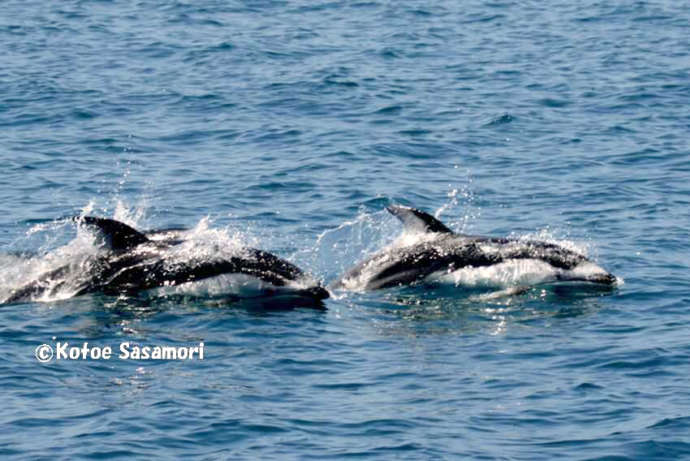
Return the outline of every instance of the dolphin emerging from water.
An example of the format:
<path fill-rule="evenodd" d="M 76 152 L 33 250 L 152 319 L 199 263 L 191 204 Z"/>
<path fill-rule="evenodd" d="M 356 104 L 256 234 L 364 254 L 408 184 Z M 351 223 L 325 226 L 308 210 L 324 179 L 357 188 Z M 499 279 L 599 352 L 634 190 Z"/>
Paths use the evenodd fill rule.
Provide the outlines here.
<path fill-rule="evenodd" d="M 616 282 L 616 278 L 581 254 L 552 243 L 514 239 L 477 236 L 457 234 L 431 215 L 413 208 L 397 205 L 390 206 L 386 209 L 402 222 L 407 232 L 419 234 L 412 244 L 390 246 L 374 254 L 348 271 L 333 284 L 333 288 L 361 291 L 416 284 L 441 280 L 445 277 L 453 280 L 478 278 L 470 271 L 491 268 L 498 274 L 513 271 L 532 272 L 532 279 L 538 283 L 561 282 L 582 282 L 612 287 Z"/>
<path fill-rule="evenodd" d="M 229 291 L 228 295 L 241 297 L 246 296 L 281 295 L 305 297 L 320 300 L 330 297 L 328 291 L 293 264 L 265 251 L 251 248 L 242 248 L 235 253 L 196 257 L 173 251 L 185 241 L 186 229 L 170 229 L 158 231 L 141 232 L 121 222 L 105 218 L 85 216 L 73 219 L 79 224 L 97 230 L 102 237 L 106 249 L 78 264 L 68 264 L 43 274 L 24 286 L 12 292 L 2 303 L 9 303 L 28 300 L 50 299 L 58 293 L 58 297 L 73 296 L 97 292 L 110 295 L 133 294 L 146 290 L 161 290 L 165 293 L 169 292 L 185 294 L 201 287 L 201 291 L 210 289 L 214 293 Z"/>

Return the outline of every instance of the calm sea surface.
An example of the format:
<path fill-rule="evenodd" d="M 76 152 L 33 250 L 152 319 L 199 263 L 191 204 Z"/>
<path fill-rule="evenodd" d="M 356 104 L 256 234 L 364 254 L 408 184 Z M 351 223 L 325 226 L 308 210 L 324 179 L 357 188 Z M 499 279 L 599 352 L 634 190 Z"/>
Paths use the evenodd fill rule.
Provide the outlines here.
<path fill-rule="evenodd" d="M 98 296 L 0 306 L 0 457 L 23 459 L 126 459 L 137 458 L 264 459 L 594 459 L 690 458 L 690 62 L 690 10 L 686 2 L 340 1 L 9 1 L 0 3 L 0 289 L 11 289 L 17 254 L 50 255 L 74 238 L 74 228 L 50 224 L 53 219 L 83 212 L 129 220 L 141 228 L 208 225 L 291 260 L 326 283 L 400 233 L 400 225 L 382 209 L 398 202 L 436 213 L 458 232 L 550 238 L 576 246 L 626 282 L 611 293 L 549 292 L 536 288 L 523 295 L 484 301 L 447 290 L 390 290 L 367 294 L 341 293 L 325 302 L 326 309 L 272 310 L 252 301 L 224 305 L 169 299 L 150 304 Z M 205 343 L 204 361 L 77 360 L 40 364 L 33 355 L 37 345 L 59 341 L 117 348 L 120 343 L 181 346 Z"/>

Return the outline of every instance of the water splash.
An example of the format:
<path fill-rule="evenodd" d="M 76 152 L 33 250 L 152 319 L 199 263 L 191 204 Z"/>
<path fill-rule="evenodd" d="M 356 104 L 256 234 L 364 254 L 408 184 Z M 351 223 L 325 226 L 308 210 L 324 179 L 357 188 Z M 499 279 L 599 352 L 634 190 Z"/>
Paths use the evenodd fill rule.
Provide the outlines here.
<path fill-rule="evenodd" d="M 67 219 L 61 219 L 55 221 L 36 224 L 27 231 L 23 241 L 15 242 L 17 247 L 27 247 L 37 240 L 41 242 L 32 253 L 24 252 L 10 251 L 0 255 L 0 300 L 6 299 L 16 291 L 38 280 L 47 288 L 36 300 L 43 301 L 50 301 L 68 298 L 74 295 L 93 273 L 93 262 L 106 251 L 103 247 L 101 239 L 86 226 L 77 226 L 75 236 L 75 221 Z M 184 240 L 180 245 L 172 246 L 166 255 L 166 263 L 173 265 L 185 261 L 205 261 L 231 257 L 242 253 L 247 246 L 247 240 L 242 232 L 228 228 L 213 228 L 210 218 L 204 217 L 192 228 L 184 232 Z M 112 217 L 135 227 L 145 214 L 144 207 L 129 208 L 122 201 L 118 201 Z M 92 200 L 81 209 L 81 216 L 91 214 L 96 207 Z"/>
<path fill-rule="evenodd" d="M 85 274 L 89 273 L 89 261 L 101 251 L 96 242 L 95 235 L 85 232 L 77 232 L 76 237 L 64 245 L 51 250 L 46 248 L 59 238 L 59 233 L 53 232 L 66 225 L 65 221 L 51 225 L 43 226 L 41 230 L 33 229 L 32 235 L 42 231 L 50 236 L 46 238 L 44 246 L 34 255 L 20 256 L 4 255 L 0 262 L 0 299 L 5 299 L 18 289 L 38 279 L 42 278 L 48 289 L 40 300 L 45 301 L 56 299 L 62 299 L 72 296 L 84 279 Z M 55 273 L 61 268 L 65 269 L 59 273 Z"/>
<path fill-rule="evenodd" d="M 472 187 L 472 178 L 467 170 L 463 185 L 459 187 L 452 184 L 448 184 L 447 200 L 433 214 L 436 219 L 442 220 L 442 216 L 449 215 L 449 217 L 445 220 L 448 225 L 459 233 L 465 233 L 470 226 L 479 219 L 480 215 L 481 209 L 475 205 L 475 198 Z M 454 165 L 454 169 L 458 169 L 458 165 Z"/>
<path fill-rule="evenodd" d="M 145 204 L 141 203 L 135 207 L 129 207 L 120 198 L 116 202 L 113 214 L 112 219 L 125 223 L 132 227 L 137 228 L 139 224 L 143 219 L 147 209 Z"/>
<path fill-rule="evenodd" d="M 326 281 L 340 275 L 359 261 L 390 245 L 402 246 L 417 243 L 425 236 L 409 234 L 402 229 L 398 220 L 384 210 L 372 212 L 361 209 L 359 213 L 354 219 L 346 221 L 334 228 L 326 230 L 319 234 L 313 247 L 297 252 L 305 254 L 300 259 L 306 260 L 309 267 L 317 273 L 324 274 Z M 447 201 L 433 213 L 438 218 L 445 214 L 452 215 L 461 214 L 459 219 L 450 219 L 449 224 L 462 233 L 479 215 L 479 209 L 473 206 L 474 196 L 471 190 L 471 178 L 468 177 L 464 185 L 459 187 L 448 186 Z M 383 203 L 391 203 L 390 199 L 379 197 Z"/>
<path fill-rule="evenodd" d="M 329 279 L 341 273 L 357 261 L 376 251 L 380 248 L 390 243 L 399 233 L 396 222 L 384 209 L 373 213 L 362 211 L 355 219 L 344 222 L 334 229 L 329 229 L 319 234 L 313 248 L 309 249 L 310 257 L 310 265 L 315 272 L 323 274 Z"/>

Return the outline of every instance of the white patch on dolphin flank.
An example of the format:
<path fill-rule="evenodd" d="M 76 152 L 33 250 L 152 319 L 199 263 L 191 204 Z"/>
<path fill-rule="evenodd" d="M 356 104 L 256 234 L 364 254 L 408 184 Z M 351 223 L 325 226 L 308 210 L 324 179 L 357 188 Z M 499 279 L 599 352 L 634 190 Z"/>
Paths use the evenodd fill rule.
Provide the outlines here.
<path fill-rule="evenodd" d="M 466 287 L 506 287 L 518 285 L 534 285 L 557 279 L 558 269 L 543 261 L 535 259 L 511 259 L 493 265 L 477 267 L 468 266 L 451 272 L 435 272 L 425 279 L 430 282 L 443 283 Z"/>
<path fill-rule="evenodd" d="M 511 259 L 489 266 L 473 267 L 469 266 L 450 272 L 437 272 L 428 276 L 425 281 L 437 283 L 453 284 L 457 286 L 470 287 L 494 287 L 499 288 L 519 286 L 530 286 L 555 282 L 581 282 L 594 281 L 597 276 L 605 276 L 609 274 L 602 268 L 591 261 L 584 261 L 571 270 L 567 270 L 556 268 L 545 262 L 537 259 Z"/>
<path fill-rule="evenodd" d="M 234 295 L 244 297 L 249 297 L 260 296 L 269 292 L 275 291 L 279 288 L 256 277 L 244 274 L 232 273 L 228 273 L 195 281 L 180 284 L 157 287 L 144 292 L 153 296 L 185 295 L 204 297 L 217 297 L 225 295 Z"/>
<path fill-rule="evenodd" d="M 235 296 L 242 297 L 256 297 L 271 294 L 288 293 L 317 286 L 316 282 L 307 277 L 281 286 L 277 286 L 253 276 L 247 274 L 233 273 L 227 273 L 199 280 L 173 285 L 167 285 L 147 290 L 143 293 L 157 297 L 180 295 L 207 297 Z"/>

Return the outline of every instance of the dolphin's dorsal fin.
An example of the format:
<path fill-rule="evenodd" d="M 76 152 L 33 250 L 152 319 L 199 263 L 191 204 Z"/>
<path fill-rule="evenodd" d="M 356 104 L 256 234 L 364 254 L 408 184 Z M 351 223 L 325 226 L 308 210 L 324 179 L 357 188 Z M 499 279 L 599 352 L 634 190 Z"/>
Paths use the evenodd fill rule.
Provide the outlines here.
<path fill-rule="evenodd" d="M 130 249 L 142 243 L 150 241 L 145 235 L 126 224 L 112 219 L 88 216 L 73 218 L 77 223 L 92 226 L 98 229 L 104 238 L 107 246 L 111 249 L 117 251 L 122 251 Z"/>
<path fill-rule="evenodd" d="M 405 229 L 417 232 L 448 233 L 452 234 L 454 232 L 438 220 L 429 214 L 413 208 L 399 205 L 392 205 L 385 208 L 402 222 Z"/>

